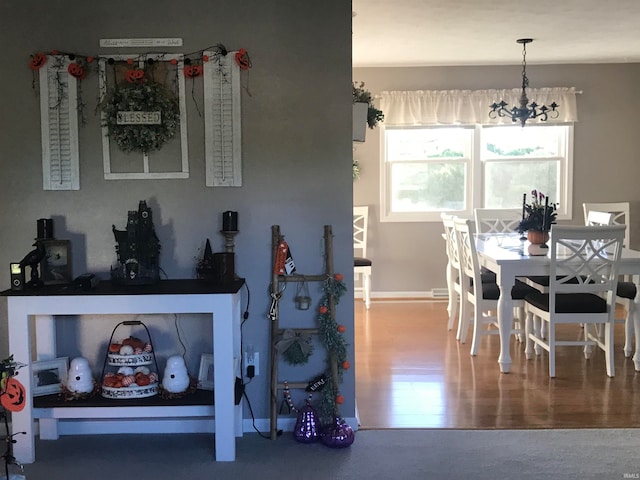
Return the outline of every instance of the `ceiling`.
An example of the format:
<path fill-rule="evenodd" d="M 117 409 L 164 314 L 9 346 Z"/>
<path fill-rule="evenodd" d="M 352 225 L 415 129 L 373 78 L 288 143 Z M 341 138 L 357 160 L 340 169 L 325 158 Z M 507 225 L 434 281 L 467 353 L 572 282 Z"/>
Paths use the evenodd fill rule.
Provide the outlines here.
<path fill-rule="evenodd" d="M 352 62 L 354 67 L 478 65 L 520 64 L 522 60 L 522 47 L 515 42 L 519 38 L 531 38 L 535 41 L 527 47 L 527 64 L 606 63 L 640 63 L 640 0 L 363 0 L 352 0 L 353 55 Z"/>

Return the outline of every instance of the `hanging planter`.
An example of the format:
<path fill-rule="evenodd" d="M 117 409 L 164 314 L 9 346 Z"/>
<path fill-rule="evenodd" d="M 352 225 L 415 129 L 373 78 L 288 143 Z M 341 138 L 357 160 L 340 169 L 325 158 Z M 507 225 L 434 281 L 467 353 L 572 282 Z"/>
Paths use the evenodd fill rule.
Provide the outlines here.
<path fill-rule="evenodd" d="M 364 88 L 364 82 L 360 82 L 358 86 L 355 82 L 352 85 L 353 115 L 353 140 L 356 141 L 364 142 L 366 134 L 366 127 L 373 129 L 380 122 L 384 121 L 384 116 L 383 112 L 375 107 L 372 94 Z"/>

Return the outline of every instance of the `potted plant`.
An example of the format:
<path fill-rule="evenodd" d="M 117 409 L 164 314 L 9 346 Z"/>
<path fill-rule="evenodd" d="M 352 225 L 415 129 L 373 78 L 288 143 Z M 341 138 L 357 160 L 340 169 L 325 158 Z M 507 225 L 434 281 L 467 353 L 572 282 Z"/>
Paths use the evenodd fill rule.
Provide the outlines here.
<path fill-rule="evenodd" d="M 532 199 L 530 203 L 526 203 L 526 194 L 523 195 L 523 203 L 522 218 L 516 230 L 520 233 L 527 232 L 527 236 L 529 241 L 534 244 L 542 244 L 548 240 L 548 234 L 552 224 L 556 223 L 557 209 L 557 204 L 550 204 L 547 196 L 535 189 L 531 191 Z"/>
<path fill-rule="evenodd" d="M 366 126 L 372 129 L 380 122 L 384 120 L 384 116 L 383 112 L 375 107 L 373 103 L 373 97 L 371 93 L 364 88 L 364 82 L 357 83 L 353 81 L 352 86 L 353 114 L 353 141 L 365 141 Z"/>

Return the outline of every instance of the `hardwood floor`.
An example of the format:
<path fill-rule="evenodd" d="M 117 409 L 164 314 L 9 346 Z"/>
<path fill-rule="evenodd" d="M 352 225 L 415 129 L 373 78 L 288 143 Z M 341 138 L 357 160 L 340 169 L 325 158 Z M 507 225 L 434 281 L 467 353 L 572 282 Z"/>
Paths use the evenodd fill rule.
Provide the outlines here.
<path fill-rule="evenodd" d="M 632 427 L 640 425 L 640 379 L 630 358 L 625 358 L 622 349 L 624 331 L 616 329 L 615 378 L 606 376 L 603 351 L 595 350 L 591 359 L 585 360 L 581 347 L 563 347 L 558 350 L 556 379 L 548 378 L 547 352 L 528 361 L 524 354 L 524 345 L 513 340 L 511 345 L 512 365 L 510 374 L 501 374 L 498 366 L 499 340 L 498 336 L 484 336 L 478 356 L 470 356 L 471 333 L 465 345 L 455 340 L 455 331 L 447 331 L 446 302 L 440 301 L 374 301 L 367 312 L 361 300 L 355 300 L 355 349 L 356 399 L 361 428 L 453 428 L 470 429 Z M 574 336 L 580 335 L 573 326 L 568 326 L 563 335 Z"/>

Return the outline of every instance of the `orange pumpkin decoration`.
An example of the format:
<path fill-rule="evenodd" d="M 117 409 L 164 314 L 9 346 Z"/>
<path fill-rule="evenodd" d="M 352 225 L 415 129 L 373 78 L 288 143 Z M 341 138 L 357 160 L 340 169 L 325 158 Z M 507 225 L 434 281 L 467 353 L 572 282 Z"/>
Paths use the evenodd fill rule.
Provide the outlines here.
<path fill-rule="evenodd" d="M 42 54 L 41 52 L 34 55 L 33 54 L 29 64 L 29 65 L 32 70 L 37 70 L 41 68 L 46 62 L 47 61 L 47 57 L 43 52 Z"/>
<path fill-rule="evenodd" d="M 245 70 L 250 69 L 252 65 L 247 52 L 246 49 L 242 48 L 235 54 L 235 60 L 238 65 L 240 69 Z"/>
<path fill-rule="evenodd" d="M 131 69 L 133 70 L 128 70 L 126 73 L 126 78 L 127 82 L 132 83 L 140 83 L 144 78 L 145 74 L 144 70 L 140 69 Z"/>
<path fill-rule="evenodd" d="M 343 333 L 346 331 L 346 327 L 343 325 L 338 325 L 337 330 L 338 332 Z"/>
<path fill-rule="evenodd" d="M 4 390 L 0 396 L 0 402 L 5 409 L 12 412 L 21 412 L 24 408 L 26 399 L 25 388 L 18 380 L 13 377 L 7 379 Z"/>
<path fill-rule="evenodd" d="M 326 314 L 328 312 L 328 308 L 324 305 L 319 307 L 319 313 L 322 314 Z"/>
<path fill-rule="evenodd" d="M 70 63 L 68 67 L 68 73 L 74 77 L 81 80 L 85 78 L 87 74 L 86 70 L 80 65 L 76 63 Z"/>
<path fill-rule="evenodd" d="M 185 77 L 190 78 L 195 78 L 201 76 L 203 72 L 203 69 L 201 65 L 186 65 L 184 68 L 184 73 Z"/>

